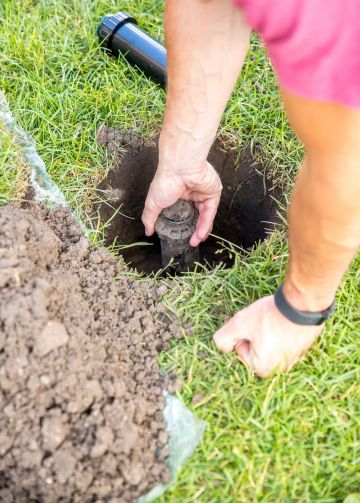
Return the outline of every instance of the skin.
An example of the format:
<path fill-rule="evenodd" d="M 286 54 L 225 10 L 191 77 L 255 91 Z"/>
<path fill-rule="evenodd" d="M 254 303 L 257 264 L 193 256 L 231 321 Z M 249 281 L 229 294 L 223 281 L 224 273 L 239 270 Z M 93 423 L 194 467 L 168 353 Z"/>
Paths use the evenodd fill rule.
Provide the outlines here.
<path fill-rule="evenodd" d="M 147 197 L 143 214 L 143 221 L 147 235 L 154 233 L 154 224 L 161 210 L 180 198 L 194 201 L 200 212 L 199 221 L 190 242 L 193 247 L 205 240 L 211 231 L 222 189 L 218 175 L 206 159 L 227 101 L 236 81 L 248 48 L 250 30 L 245 24 L 242 12 L 234 6 L 230 0 L 167 0 L 165 12 L 165 26 L 168 55 L 168 88 L 166 109 L 160 141 L 159 165 Z M 306 154 L 297 179 L 289 211 L 289 238 L 290 258 L 284 286 L 284 292 L 288 302 L 297 309 L 315 311 L 326 309 L 332 302 L 341 279 L 359 247 L 360 241 L 360 112 L 334 103 L 322 103 L 299 97 L 281 89 L 284 106 L 291 125 L 304 146 Z M 322 332 L 323 326 L 299 326 L 286 319 L 275 307 L 273 295 L 260 299 L 234 315 L 214 336 L 215 344 L 224 352 L 236 351 L 241 361 L 263 378 L 276 370 L 286 371 L 291 368 Z"/>

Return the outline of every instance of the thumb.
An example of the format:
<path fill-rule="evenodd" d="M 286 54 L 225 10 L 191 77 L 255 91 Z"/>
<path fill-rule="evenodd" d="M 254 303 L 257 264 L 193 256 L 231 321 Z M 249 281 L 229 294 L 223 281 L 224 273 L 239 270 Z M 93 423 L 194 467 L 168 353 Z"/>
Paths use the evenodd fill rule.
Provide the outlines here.
<path fill-rule="evenodd" d="M 243 323 L 241 323 L 242 316 L 240 311 L 233 316 L 228 322 L 215 333 L 213 339 L 216 345 L 221 351 L 226 352 L 230 352 L 234 350 L 235 346 L 242 341 L 245 342 L 249 341 L 248 333 L 245 334 L 243 328 Z"/>
<path fill-rule="evenodd" d="M 145 228 L 145 232 L 146 236 L 150 236 L 154 233 L 155 229 L 155 223 L 159 215 L 162 210 L 162 208 L 156 204 L 150 194 L 148 194 L 142 215 L 142 221 Z"/>

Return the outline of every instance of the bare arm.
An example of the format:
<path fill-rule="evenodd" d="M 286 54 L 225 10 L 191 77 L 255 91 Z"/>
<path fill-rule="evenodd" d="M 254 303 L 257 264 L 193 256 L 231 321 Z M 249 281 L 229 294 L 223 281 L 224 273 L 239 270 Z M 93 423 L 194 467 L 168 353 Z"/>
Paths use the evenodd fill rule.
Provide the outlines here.
<path fill-rule="evenodd" d="M 241 11 L 236 9 L 229 0 L 168 0 L 166 4 L 165 19 L 166 41 L 169 59 L 168 68 L 168 92 L 163 131 L 163 153 L 165 162 L 174 162 L 174 151 L 171 147 L 176 147 L 175 156 L 176 164 L 183 164 L 185 151 L 185 162 L 205 160 L 214 137 L 227 101 L 239 75 L 248 47 L 249 30 L 244 24 Z M 170 157 L 166 155 L 171 148 Z"/>
<path fill-rule="evenodd" d="M 291 305 L 299 310 L 318 311 L 325 309 L 331 304 L 341 278 L 360 245 L 360 111 L 333 104 L 320 103 L 295 96 L 283 90 L 284 105 L 294 130 L 305 145 L 306 155 L 297 180 L 289 212 L 289 230 L 290 260 L 284 288 L 285 296 Z M 273 295 L 261 299 L 235 314 L 214 336 L 216 344 L 225 352 L 235 349 L 240 359 L 260 376 L 267 376 L 275 369 L 288 370 L 311 345 L 322 330 L 323 326 L 303 326 L 294 324 L 282 315 L 275 305 Z"/>
<path fill-rule="evenodd" d="M 241 11 L 235 8 L 230 0 L 167 0 L 165 11 L 165 30 L 168 55 L 168 79 L 167 100 L 163 128 L 160 139 L 159 167 L 145 205 L 143 220 L 148 235 L 154 233 L 154 224 L 161 209 L 171 205 L 179 198 L 190 199 L 196 202 L 201 212 L 197 228 L 191 242 L 195 246 L 206 237 L 211 228 L 219 200 L 222 185 L 213 169 L 206 161 L 210 147 L 215 137 L 218 126 L 227 101 L 239 74 L 248 48 L 249 30 L 244 23 Z"/>
<path fill-rule="evenodd" d="M 335 104 L 318 103 L 302 98 L 297 97 L 283 91 L 283 97 L 288 116 L 297 134 L 304 144 L 306 151 L 305 159 L 297 180 L 290 208 L 289 218 L 290 261 L 285 286 L 285 293 L 289 301 L 298 309 L 313 311 L 317 311 L 327 308 L 331 303 L 341 279 L 360 244 L 360 112 Z"/>

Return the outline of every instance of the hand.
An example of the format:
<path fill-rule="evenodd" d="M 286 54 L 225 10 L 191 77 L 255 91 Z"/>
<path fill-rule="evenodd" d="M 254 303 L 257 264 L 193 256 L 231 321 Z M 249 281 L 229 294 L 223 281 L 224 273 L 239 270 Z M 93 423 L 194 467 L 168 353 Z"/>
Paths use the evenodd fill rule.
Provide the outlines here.
<path fill-rule="evenodd" d="M 268 296 L 258 300 L 237 313 L 221 328 L 214 334 L 214 341 L 220 350 L 227 352 L 235 350 L 240 360 L 249 368 L 255 371 L 258 376 L 265 377 L 275 370 L 288 371 L 314 342 L 316 338 L 323 331 L 323 326 L 303 326 L 297 325 L 285 318 L 276 307 L 273 296 Z"/>
<path fill-rule="evenodd" d="M 211 231 L 219 202 L 222 189 L 222 185 L 219 177 L 214 169 L 206 160 L 201 166 L 193 169 L 179 170 L 173 170 L 159 167 L 151 184 L 145 203 L 142 219 L 145 229 L 145 233 L 149 236 L 154 233 L 154 226 L 160 212 L 165 208 L 170 206 L 180 199 L 193 201 L 199 212 L 199 216 L 196 228 L 190 240 L 190 245 L 194 247 L 206 239 Z"/>

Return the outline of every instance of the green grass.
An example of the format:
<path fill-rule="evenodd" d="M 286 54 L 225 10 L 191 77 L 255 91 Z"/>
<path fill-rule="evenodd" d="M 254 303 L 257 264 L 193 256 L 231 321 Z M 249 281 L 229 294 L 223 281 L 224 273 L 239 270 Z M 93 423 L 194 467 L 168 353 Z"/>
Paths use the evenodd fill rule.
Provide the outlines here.
<path fill-rule="evenodd" d="M 295 501 L 340 502 L 346 495 L 359 489 L 360 450 L 359 389 L 360 367 L 359 334 L 360 275 L 358 271 L 360 259 L 355 264 L 343 283 L 338 295 L 338 310 L 313 350 L 288 374 L 260 380 L 244 369 L 233 355 L 219 357 L 210 337 L 226 317 L 260 296 L 271 293 L 285 271 L 286 252 L 280 236 L 275 235 L 248 256 L 240 257 L 234 268 L 206 274 L 190 274 L 182 280 L 178 292 L 174 292 L 168 304 L 194 325 L 194 334 L 176 345 L 164 358 L 168 370 L 182 368 L 180 375 L 184 380 L 183 400 L 190 405 L 193 395 L 201 394 L 204 400 L 193 408 L 198 415 L 210 424 L 204 442 L 182 473 L 177 485 L 160 501 L 236 502 L 284 502 Z"/>
<path fill-rule="evenodd" d="M 360 360 L 359 315 L 360 295 L 359 258 L 351 267 L 338 293 L 338 310 L 313 350 L 288 374 L 261 380 L 245 370 L 233 357 L 220 355 L 211 342 L 212 334 L 225 318 L 251 301 L 273 291 L 284 273 L 287 260 L 286 242 L 280 234 L 275 234 L 250 254 L 237 254 L 237 262 L 232 269 L 184 276 L 166 300 L 170 307 L 194 325 L 194 333 L 175 345 L 161 360 L 165 368 L 177 370 L 184 380 L 183 399 L 208 425 L 204 441 L 180 474 L 176 482 L 159 501 L 163 503 L 198 502 L 204 503 L 271 502 L 339 502 L 348 494 L 360 490 Z M 0 5 L 0 89 L 5 93 L 17 121 L 34 139 L 51 175 L 63 191 L 71 205 L 89 227 L 93 224 L 87 217 L 87 210 L 94 197 L 94 189 L 111 166 L 111 160 L 104 166 L 103 153 L 95 143 L 96 130 L 102 122 L 121 129 L 132 128 L 149 138 L 160 128 L 165 96 L 164 92 L 123 61 L 109 58 L 99 49 L 94 32 L 102 15 L 122 8 L 131 12 L 145 29 L 161 39 L 162 1 L 125 0 L 121 3 L 101 0 L 3 0 Z M 274 77 L 262 47 L 255 37 L 242 74 L 224 115 L 220 131 L 230 140 L 251 147 L 255 156 L 260 157 L 276 182 L 289 192 L 303 150 L 287 125 L 279 100 Z M 10 137 L 1 130 L 0 153 L 0 203 L 22 197 L 25 167 Z M 195 394 L 202 394 L 203 400 L 195 406 L 190 402 Z M 94 222 L 93 236 L 102 235 Z"/>

